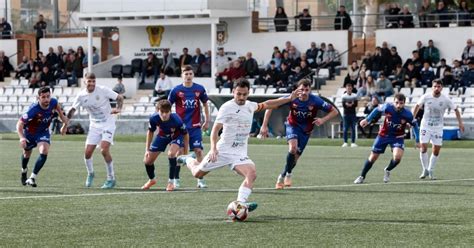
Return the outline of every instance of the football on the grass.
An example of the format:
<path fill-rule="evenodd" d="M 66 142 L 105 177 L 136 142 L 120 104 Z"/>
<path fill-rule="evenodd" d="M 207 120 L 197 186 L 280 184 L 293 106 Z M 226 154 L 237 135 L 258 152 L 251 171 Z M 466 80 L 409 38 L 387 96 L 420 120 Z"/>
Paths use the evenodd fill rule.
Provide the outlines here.
<path fill-rule="evenodd" d="M 244 204 L 238 201 L 234 201 L 230 203 L 227 208 L 227 214 L 229 218 L 233 221 L 243 221 L 247 218 L 248 214 L 248 207 Z"/>

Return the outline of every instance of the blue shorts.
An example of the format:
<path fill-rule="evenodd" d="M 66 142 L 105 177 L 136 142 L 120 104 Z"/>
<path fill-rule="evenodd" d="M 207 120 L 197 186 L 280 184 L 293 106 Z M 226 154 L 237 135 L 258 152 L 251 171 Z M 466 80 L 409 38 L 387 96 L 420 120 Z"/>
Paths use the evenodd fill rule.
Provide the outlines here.
<path fill-rule="evenodd" d="M 27 141 L 27 145 L 24 150 L 28 150 L 27 151 L 31 150 L 36 147 L 38 143 L 43 142 L 50 144 L 50 133 L 49 131 L 45 131 L 45 132 L 38 133 L 33 135 L 26 132 L 25 133 L 25 137 Z"/>
<path fill-rule="evenodd" d="M 387 146 L 388 144 L 392 149 L 395 148 L 399 148 L 403 150 L 404 150 L 404 138 L 388 137 L 382 137 L 378 135 L 376 138 L 372 147 L 372 152 L 379 154 L 383 154 L 384 153 Z"/>
<path fill-rule="evenodd" d="M 194 150 L 196 148 L 203 149 L 202 142 L 202 132 L 201 128 L 190 128 L 188 129 L 187 129 L 189 136 L 189 148 L 190 150 Z"/>
<path fill-rule="evenodd" d="M 166 137 L 156 136 L 150 146 L 149 151 L 152 152 L 164 152 L 169 144 L 176 144 L 180 147 L 184 147 L 183 140 L 183 136 L 181 135 L 176 138 L 177 139 L 173 139 L 170 137 Z"/>
<path fill-rule="evenodd" d="M 286 130 L 286 137 L 287 141 L 288 141 L 292 139 L 297 139 L 298 146 L 297 148 L 297 152 L 300 156 L 302 154 L 306 146 L 309 139 L 310 135 L 303 132 L 300 128 L 294 127 L 286 123 L 285 122 Z"/>

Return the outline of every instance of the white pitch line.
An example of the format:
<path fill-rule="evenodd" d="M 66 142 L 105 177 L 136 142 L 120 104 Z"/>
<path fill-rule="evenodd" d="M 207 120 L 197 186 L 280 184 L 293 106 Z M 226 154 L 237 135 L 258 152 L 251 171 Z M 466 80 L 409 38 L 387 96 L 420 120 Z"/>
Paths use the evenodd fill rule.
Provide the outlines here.
<path fill-rule="evenodd" d="M 60 198 L 77 197 L 100 196 L 122 195 L 143 194 L 158 194 L 181 193 L 211 192 L 236 192 L 238 189 L 217 189 L 203 190 L 191 188 L 183 188 L 183 189 L 171 192 L 161 191 L 138 191 L 140 189 L 137 187 L 118 187 L 115 189 L 136 189 L 137 191 L 133 192 L 120 192 L 98 193 L 72 194 L 48 195 L 22 196 L 4 197 L 0 197 L 0 200 L 32 199 Z M 332 185 L 324 185 L 302 186 L 292 187 L 289 189 L 306 189 L 327 188 L 350 187 L 374 186 L 381 185 L 392 185 L 415 184 L 426 184 L 441 183 L 463 181 L 474 181 L 474 178 L 467 178 L 465 179 L 457 179 L 437 180 L 415 181 L 396 182 L 386 183 L 374 183 L 354 184 Z M 269 190 L 276 191 L 280 191 L 273 188 L 254 188 L 254 191 L 265 191 Z M 32 193 L 35 191 L 31 191 Z"/>

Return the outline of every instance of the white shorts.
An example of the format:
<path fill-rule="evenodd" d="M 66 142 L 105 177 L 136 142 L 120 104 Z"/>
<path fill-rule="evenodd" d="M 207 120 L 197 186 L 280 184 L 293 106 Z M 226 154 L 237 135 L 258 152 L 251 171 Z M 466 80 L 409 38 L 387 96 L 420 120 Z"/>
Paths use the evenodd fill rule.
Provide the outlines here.
<path fill-rule="evenodd" d="M 198 169 L 202 171 L 207 172 L 226 166 L 229 166 L 232 171 L 237 165 L 247 164 L 250 164 L 255 165 L 253 161 L 247 156 L 236 155 L 232 154 L 218 154 L 216 162 L 210 162 L 209 159 L 209 154 L 207 154 L 204 158 L 202 162 L 199 164 Z"/>
<path fill-rule="evenodd" d="M 113 139 L 115 131 L 116 128 L 115 123 L 108 123 L 105 125 L 98 126 L 90 125 L 89 130 L 86 141 L 86 145 L 98 145 L 101 141 L 105 141 L 108 142 L 113 145 Z"/>
<path fill-rule="evenodd" d="M 439 146 L 443 145 L 442 144 L 443 138 L 443 130 L 436 131 L 428 129 L 420 129 L 420 143 L 425 144 L 426 144 L 429 142 L 434 145 Z"/>

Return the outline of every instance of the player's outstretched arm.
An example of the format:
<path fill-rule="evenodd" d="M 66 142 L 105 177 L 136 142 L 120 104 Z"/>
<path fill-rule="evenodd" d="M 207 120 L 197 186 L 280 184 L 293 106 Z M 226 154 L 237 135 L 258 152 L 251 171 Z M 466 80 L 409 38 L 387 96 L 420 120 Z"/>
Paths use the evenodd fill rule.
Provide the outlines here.
<path fill-rule="evenodd" d="M 69 123 L 69 119 L 65 116 L 63 112 L 60 104 L 58 103 L 56 107 L 56 111 L 58 112 L 59 117 L 61 120 L 62 124 L 61 131 L 61 135 L 65 135 L 67 131 L 67 127 Z"/>
<path fill-rule="evenodd" d="M 337 112 L 336 108 L 332 107 L 329 113 L 324 116 L 325 117 L 320 118 L 316 117 L 312 123 L 315 125 L 320 126 L 326 122 L 330 120 L 338 115 L 338 110 Z"/>
<path fill-rule="evenodd" d="M 461 115 L 458 108 L 455 109 L 455 114 L 457 119 L 459 128 L 461 132 L 464 132 L 464 125 L 462 120 Z"/>
<path fill-rule="evenodd" d="M 26 149 L 27 141 L 25 137 L 23 132 L 24 126 L 24 124 L 22 120 L 18 120 L 16 127 L 17 133 L 19 137 L 20 146 L 24 149 L 25 147 Z"/>
<path fill-rule="evenodd" d="M 280 106 L 290 102 L 297 98 L 301 93 L 301 91 L 302 90 L 298 89 L 294 91 L 293 91 L 289 97 L 287 97 L 275 99 L 268 100 L 262 103 L 259 103 L 257 106 L 256 112 L 268 109 L 274 109 L 279 107 Z"/>
<path fill-rule="evenodd" d="M 420 109 L 420 105 L 416 104 L 413 110 L 413 116 L 416 117 Z"/>
<path fill-rule="evenodd" d="M 76 111 L 77 110 L 73 107 L 68 111 L 67 116 L 67 117 L 70 121 L 74 115 Z"/>
<path fill-rule="evenodd" d="M 268 137 L 268 125 L 270 117 L 272 113 L 272 109 L 267 109 L 265 112 L 263 122 L 260 130 L 260 134 L 262 138 L 264 138 Z"/>
<path fill-rule="evenodd" d="M 211 133 L 210 145 L 209 158 L 210 161 L 213 162 L 217 161 L 218 152 L 217 147 L 217 143 L 219 135 L 220 130 L 223 128 L 223 124 L 221 123 L 214 123 Z"/>

